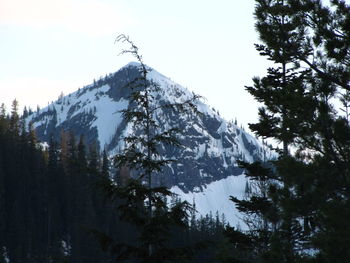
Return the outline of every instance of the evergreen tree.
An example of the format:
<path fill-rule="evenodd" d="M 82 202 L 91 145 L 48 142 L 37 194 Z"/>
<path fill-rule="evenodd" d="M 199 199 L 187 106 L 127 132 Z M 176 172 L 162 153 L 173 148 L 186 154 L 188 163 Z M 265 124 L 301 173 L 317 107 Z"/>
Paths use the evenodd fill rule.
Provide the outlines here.
<path fill-rule="evenodd" d="M 106 150 L 104 150 L 102 156 L 102 160 L 101 175 L 106 178 L 108 178 L 109 174 L 109 161 L 107 155 Z"/>
<path fill-rule="evenodd" d="M 0 134 L 2 134 L 3 135 L 6 131 L 8 123 L 7 118 L 6 112 L 6 108 L 3 102 L 0 107 Z"/>
<path fill-rule="evenodd" d="M 9 128 L 13 135 L 14 136 L 19 135 L 20 131 L 20 117 L 18 113 L 18 107 L 19 105 L 17 100 L 15 99 L 12 103 L 11 113 L 10 117 Z"/>
<path fill-rule="evenodd" d="M 281 67 L 268 70 L 268 75 L 261 79 L 254 78 L 255 86 L 246 88 L 258 101 L 264 104 L 259 113 L 259 124 L 249 125 L 256 134 L 265 138 L 272 138 L 283 143 L 282 156 L 271 164 L 243 164 L 250 178 L 257 182 L 266 177 L 269 183 L 263 199 L 253 196 L 246 200 L 233 199 L 239 209 L 251 218 L 257 215 L 272 225 L 265 238 L 255 244 L 255 248 L 263 244 L 265 248 L 258 256 L 268 263 L 273 259 L 279 262 L 345 262 L 348 255 L 347 245 L 350 237 L 350 230 L 345 221 L 349 220 L 349 156 L 350 129 L 347 110 L 347 96 L 350 80 L 350 45 L 349 36 L 350 6 L 344 1 L 330 1 L 330 6 L 326 6 L 322 1 L 312 0 L 292 0 L 268 1 L 256 0 L 256 22 L 258 33 L 264 45 L 257 45 L 258 52 L 276 63 L 281 63 Z M 260 231 L 260 227 L 254 227 L 249 231 L 250 237 L 253 231 Z M 286 145 L 293 147 L 293 153 L 288 153 Z"/>
<path fill-rule="evenodd" d="M 174 261 L 182 258 L 186 249 L 168 247 L 166 242 L 170 226 L 186 226 L 186 219 L 190 205 L 186 202 L 181 202 L 168 210 L 166 198 L 172 195 L 170 191 L 162 186 L 157 186 L 153 179 L 156 173 L 161 173 L 163 167 L 174 161 L 160 154 L 160 147 L 164 145 L 179 146 L 176 136 L 180 131 L 176 128 L 162 128 L 161 124 L 156 121 L 156 112 L 162 109 L 177 110 L 183 113 L 196 111 L 195 102 L 199 97 L 195 96 L 189 100 L 181 103 L 158 105 L 155 97 L 160 88 L 157 84 L 148 78 L 149 69 L 143 62 L 142 58 L 139 54 L 138 49 L 126 35 L 120 35 L 116 41 L 125 42 L 130 45 L 130 49 L 125 50 L 121 53 L 130 53 L 140 62 L 139 71 L 139 76 L 130 82 L 127 87 L 130 91 L 130 107 L 122 112 L 125 119 L 133 132 L 124 137 L 125 146 L 123 151 L 115 157 L 116 168 L 124 169 L 124 173 L 128 173 L 129 181 L 120 187 L 107 186 L 107 193 L 113 196 L 115 194 L 125 200 L 118 207 L 122 217 L 139 228 L 139 246 L 124 244 L 114 244 L 110 242 L 105 242 L 106 247 L 114 249 L 119 255 L 118 259 L 138 258 L 142 262 L 161 262 Z M 110 241 L 107 237 L 103 241 Z"/>
<path fill-rule="evenodd" d="M 51 137 L 49 142 L 48 159 L 48 168 L 46 186 L 47 213 L 47 257 L 49 260 L 58 261 L 62 260 L 64 256 L 61 246 L 61 243 L 64 238 L 65 225 L 64 222 L 64 212 L 65 196 L 64 191 L 62 194 L 62 190 L 64 187 L 64 183 L 63 168 L 59 160 L 59 150 L 57 142 Z"/>
<path fill-rule="evenodd" d="M 302 68 L 298 59 L 297 54 L 304 42 L 305 36 L 305 30 L 299 13 L 295 11 L 295 7 L 286 0 L 258 0 L 255 10 L 256 26 L 260 38 L 264 44 L 255 44 L 256 48 L 260 55 L 267 57 L 267 59 L 273 61 L 276 66 L 268 68 L 267 76 L 262 78 L 253 78 L 254 86 L 250 87 L 246 87 L 247 91 L 254 96 L 256 100 L 264 104 L 259 110 L 259 123 L 248 125 L 252 130 L 264 138 L 274 138 L 283 144 L 282 154 L 288 155 L 288 145 L 294 142 L 295 134 L 298 129 L 298 123 L 301 122 L 298 112 L 309 103 L 304 97 L 305 90 L 302 82 L 309 71 Z M 309 117 L 303 111 L 304 118 Z"/>

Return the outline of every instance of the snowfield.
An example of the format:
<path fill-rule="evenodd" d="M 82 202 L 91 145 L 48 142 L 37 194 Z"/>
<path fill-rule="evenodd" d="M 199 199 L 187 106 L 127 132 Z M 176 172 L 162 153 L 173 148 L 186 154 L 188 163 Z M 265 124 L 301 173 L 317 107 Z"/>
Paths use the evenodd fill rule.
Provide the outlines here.
<path fill-rule="evenodd" d="M 195 204 L 199 215 L 214 214 L 218 211 L 221 217 L 223 213 L 230 225 L 235 226 L 242 223 L 234 204 L 229 199 L 231 195 L 241 199 L 243 196 L 247 180 L 237 166 L 237 160 L 243 160 L 249 162 L 262 159 L 266 156 L 270 159 L 276 156 L 263 145 L 260 141 L 233 122 L 223 119 L 217 111 L 199 99 L 195 102 L 198 110 L 203 116 L 184 116 L 173 113 L 158 112 L 155 116 L 161 127 L 168 129 L 182 123 L 183 134 L 179 137 L 183 146 L 182 151 L 168 150 L 168 157 L 180 161 L 175 165 L 168 165 L 168 178 L 175 178 L 167 185 L 173 185 L 171 191 L 179 195 L 181 199 Z M 127 135 L 133 134 L 135 129 L 129 124 L 125 124 L 121 111 L 129 107 L 129 100 L 123 89 L 126 84 L 132 80 L 132 72 L 138 72 L 139 63 L 131 62 L 115 73 L 109 75 L 66 96 L 60 96 L 58 100 L 27 117 L 27 123 L 32 122 L 39 138 L 44 142 L 49 140 L 51 134 L 58 136 L 61 130 L 67 131 L 72 130 L 89 138 L 91 142 L 98 142 L 101 150 L 106 149 L 112 157 L 124 148 L 123 138 Z M 159 90 L 155 91 L 155 107 L 160 103 L 181 103 L 192 98 L 193 93 L 152 68 L 149 68 L 148 79 L 159 85 Z"/>
<path fill-rule="evenodd" d="M 244 196 L 245 187 L 247 180 L 243 174 L 238 176 L 230 176 L 224 179 L 210 183 L 206 187 L 203 191 L 185 193 L 177 186 L 172 187 L 170 190 L 174 193 L 178 195 L 181 200 L 189 202 L 190 204 L 195 203 L 195 207 L 197 212 L 198 217 L 211 213 L 214 215 L 218 210 L 220 217 L 223 213 L 227 221 L 231 226 L 235 226 L 239 225 L 242 229 L 244 226 L 237 210 L 233 202 L 229 200 L 230 196 L 234 196 L 240 199 L 242 199 Z"/>

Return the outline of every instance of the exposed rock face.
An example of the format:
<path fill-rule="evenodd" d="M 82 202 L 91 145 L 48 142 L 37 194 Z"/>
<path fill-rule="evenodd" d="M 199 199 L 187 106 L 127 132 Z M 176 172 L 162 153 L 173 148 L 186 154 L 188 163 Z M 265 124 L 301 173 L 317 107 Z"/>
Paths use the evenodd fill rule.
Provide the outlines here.
<path fill-rule="evenodd" d="M 170 186 L 178 186 L 183 192 L 194 191 L 201 191 L 204 186 L 212 182 L 225 178 L 231 175 L 238 175 L 242 173 L 241 169 L 237 167 L 236 160 L 252 161 L 261 159 L 263 155 L 263 147 L 255 138 L 241 129 L 232 122 L 227 121 L 220 117 L 218 113 L 202 102 L 198 102 L 197 107 L 202 114 L 197 116 L 180 115 L 173 112 L 165 110 L 157 113 L 156 118 L 159 123 L 168 127 L 179 127 L 183 133 L 179 139 L 183 148 L 164 147 L 160 150 L 165 156 L 179 160 L 165 168 L 162 177 L 158 177 L 158 181 Z M 107 149 L 112 156 L 122 148 L 122 135 L 132 132 L 122 117 L 120 110 L 130 107 L 128 99 L 129 91 L 125 86 L 139 75 L 138 63 L 131 63 L 114 73 L 69 95 L 62 97 L 47 107 L 30 115 L 26 120 L 32 122 L 40 140 L 47 142 L 52 134 L 58 141 L 61 130 L 70 130 L 78 136 L 83 133 L 86 143 L 97 143 L 101 149 Z M 157 103 L 181 102 L 189 98 L 192 94 L 186 89 L 151 68 L 148 78 L 159 84 L 161 89 L 156 95 Z"/>

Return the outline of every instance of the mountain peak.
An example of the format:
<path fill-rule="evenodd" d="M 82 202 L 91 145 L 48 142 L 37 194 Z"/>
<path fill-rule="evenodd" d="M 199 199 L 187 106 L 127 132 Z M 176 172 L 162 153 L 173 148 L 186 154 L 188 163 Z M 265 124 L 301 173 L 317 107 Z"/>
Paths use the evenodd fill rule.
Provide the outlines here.
<path fill-rule="evenodd" d="M 242 170 L 237 166 L 237 160 L 253 161 L 263 158 L 263 146 L 255 138 L 232 123 L 221 118 L 217 112 L 203 102 L 199 101 L 196 106 L 202 114 L 198 116 L 185 116 L 166 110 L 157 112 L 156 118 L 161 127 L 177 127 L 184 132 L 179 138 L 180 142 L 183 146 L 181 150 L 177 149 L 164 147 L 162 150 L 167 157 L 178 160 L 178 162 L 164 168 L 165 179 L 161 179 L 168 186 L 176 185 L 185 191 L 189 191 L 228 176 L 241 174 Z M 78 91 L 61 98 L 38 112 L 34 113 L 27 118 L 27 122 L 32 122 L 39 139 L 48 142 L 51 136 L 59 140 L 61 130 L 72 131 L 77 137 L 83 133 L 87 144 L 96 143 L 101 149 L 106 149 L 112 155 L 120 151 L 123 147 L 123 138 L 125 134 L 133 132 L 123 118 L 121 111 L 130 107 L 129 98 L 130 91 L 125 88 L 128 83 L 138 77 L 140 73 L 135 67 L 139 67 L 141 63 L 131 62 L 115 73 L 109 75 Z M 191 98 L 192 93 L 188 90 L 152 68 L 148 74 L 147 78 L 157 83 L 160 87 L 160 91 L 156 95 L 157 104 L 180 103 Z"/>
<path fill-rule="evenodd" d="M 257 139 L 234 124 L 223 119 L 217 112 L 202 101 L 197 101 L 196 106 L 201 115 L 183 115 L 167 110 L 158 110 L 155 118 L 160 127 L 178 127 L 182 132 L 178 139 L 181 145 L 181 149 L 168 146 L 161 147 L 161 151 L 165 158 L 174 159 L 178 161 L 165 166 L 161 174 L 154 175 L 154 184 L 164 184 L 187 196 L 188 200 L 195 198 L 191 193 L 195 193 L 200 206 L 200 202 L 218 198 L 208 193 L 214 189 L 221 189 L 219 195 L 227 195 L 227 201 L 229 193 L 221 193 L 229 184 L 233 183 L 240 187 L 243 181 L 235 177 L 242 174 L 242 169 L 238 167 L 237 160 L 243 160 L 249 162 L 261 159 L 265 156 L 272 155 Z M 39 140 L 47 143 L 52 136 L 56 141 L 60 140 L 61 131 L 70 131 L 77 136 L 84 135 L 85 143 L 98 145 L 100 150 L 104 149 L 112 156 L 121 151 L 124 146 L 123 138 L 134 131 L 123 118 L 121 111 L 133 106 L 129 102 L 130 91 L 126 87 L 129 82 L 140 76 L 139 63 L 135 62 L 130 62 L 115 73 L 108 75 L 77 91 L 59 99 L 45 108 L 28 116 L 26 121 L 32 123 Z M 192 97 L 192 93 L 188 90 L 150 67 L 147 78 L 157 83 L 160 88 L 155 95 L 156 103 L 163 104 L 184 102 Z M 222 210 L 216 202 L 212 207 Z M 206 210 L 201 208 L 201 212 Z"/>
<path fill-rule="evenodd" d="M 120 70 L 131 67 L 140 67 L 141 65 L 141 63 L 134 61 L 132 61 L 128 63 L 120 69 Z"/>

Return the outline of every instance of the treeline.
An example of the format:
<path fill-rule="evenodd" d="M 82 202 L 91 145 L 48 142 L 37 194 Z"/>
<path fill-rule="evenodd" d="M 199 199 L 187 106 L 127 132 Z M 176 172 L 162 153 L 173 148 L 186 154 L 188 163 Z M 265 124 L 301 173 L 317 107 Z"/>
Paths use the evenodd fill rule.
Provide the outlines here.
<path fill-rule="evenodd" d="M 94 233 L 104 233 L 120 243 L 135 244 L 139 243 L 139 234 L 134 225 L 119 219 L 120 215 L 116 208 L 121 201 L 106 199 L 106 193 L 99 187 L 101 180 L 109 179 L 111 174 L 110 169 L 111 165 L 105 152 L 100 154 L 94 145 L 86 146 L 82 136 L 77 141 L 74 134 L 62 131 L 60 141 L 51 140 L 48 145 L 37 141 L 34 130 L 26 125 L 25 121 L 18 113 L 18 105 L 15 100 L 10 114 L 6 114 L 4 106 L 1 107 L 0 124 L 0 262 L 22 263 L 59 262 L 113 262 L 115 255 L 103 251 L 100 242 Z M 217 255 L 215 244 L 222 239 L 222 233 L 225 226 L 218 214 L 214 216 L 210 215 L 197 219 L 194 210 L 186 216 L 186 227 L 171 231 L 171 236 L 167 242 L 169 246 L 191 246 L 201 241 L 203 245 L 200 251 L 193 251 L 193 260 L 188 262 L 213 262 Z M 170 206 L 175 206 L 178 201 L 175 196 L 173 200 L 169 200 Z M 113 176 L 116 183 L 118 180 L 118 171 Z"/>
<path fill-rule="evenodd" d="M 15 101 L 12 106 L 11 114 L 7 116 L 3 108 L 0 118 L 0 142 L 1 220 L 1 242 L 2 256 L 8 258 L 12 262 L 64 262 L 69 258 L 68 262 L 98 262 L 103 259 L 102 253 L 92 236 L 88 234 L 90 228 L 102 229 L 103 231 L 114 232 L 126 236 L 122 231 L 118 231 L 110 221 L 119 219 L 113 215 L 113 211 L 103 200 L 103 195 L 93 187 L 99 177 L 108 175 L 108 160 L 99 156 L 93 146 L 88 151 L 81 137 L 78 143 L 72 134 L 62 132 L 61 140 L 59 144 L 52 139 L 48 145 L 37 143 L 33 129 L 27 129 L 24 119 L 18 115 L 17 102 Z"/>

